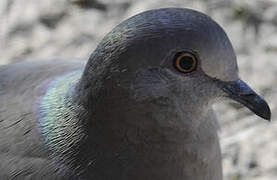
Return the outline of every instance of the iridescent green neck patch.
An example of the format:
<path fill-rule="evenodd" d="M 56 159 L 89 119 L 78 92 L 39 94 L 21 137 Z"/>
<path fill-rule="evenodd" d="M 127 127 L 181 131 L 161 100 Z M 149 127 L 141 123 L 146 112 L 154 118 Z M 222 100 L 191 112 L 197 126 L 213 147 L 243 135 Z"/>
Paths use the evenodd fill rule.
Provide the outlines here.
<path fill-rule="evenodd" d="M 46 143 L 50 148 L 56 152 L 63 151 L 62 153 L 70 148 L 80 140 L 82 135 L 84 135 L 82 128 L 79 123 L 78 118 L 78 112 L 80 112 L 82 107 L 75 104 L 73 98 L 70 94 L 75 85 L 79 80 L 81 76 L 82 71 L 75 71 L 58 77 L 52 80 L 44 96 L 41 100 L 40 105 L 40 128 L 45 139 Z"/>

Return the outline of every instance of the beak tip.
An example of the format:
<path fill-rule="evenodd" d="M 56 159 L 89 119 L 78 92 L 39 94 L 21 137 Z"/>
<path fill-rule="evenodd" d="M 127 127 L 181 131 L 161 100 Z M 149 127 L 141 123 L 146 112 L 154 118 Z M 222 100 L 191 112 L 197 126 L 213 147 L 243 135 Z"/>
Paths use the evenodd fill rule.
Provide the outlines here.
<path fill-rule="evenodd" d="M 271 120 L 271 111 L 269 106 L 265 100 L 261 99 L 258 108 L 254 110 L 252 109 L 253 112 L 262 118 L 270 122 Z"/>
<path fill-rule="evenodd" d="M 266 109 L 264 112 L 265 112 L 263 116 L 264 119 L 269 121 L 270 123 L 271 121 L 271 111 L 268 105 Z"/>
<path fill-rule="evenodd" d="M 267 115 L 263 116 L 265 115 L 261 116 L 259 117 L 261 117 L 269 122 L 271 122 L 271 115 L 269 115 L 271 114 Z"/>

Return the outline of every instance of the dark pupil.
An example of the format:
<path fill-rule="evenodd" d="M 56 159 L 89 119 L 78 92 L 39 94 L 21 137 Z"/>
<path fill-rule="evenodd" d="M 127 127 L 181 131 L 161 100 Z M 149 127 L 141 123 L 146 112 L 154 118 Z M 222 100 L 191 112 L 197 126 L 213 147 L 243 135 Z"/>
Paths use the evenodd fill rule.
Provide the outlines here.
<path fill-rule="evenodd" d="M 192 67 L 194 63 L 194 61 L 192 57 L 188 56 L 184 56 L 184 58 L 183 56 L 179 63 L 180 67 L 184 69 L 185 70 L 190 70 Z"/>

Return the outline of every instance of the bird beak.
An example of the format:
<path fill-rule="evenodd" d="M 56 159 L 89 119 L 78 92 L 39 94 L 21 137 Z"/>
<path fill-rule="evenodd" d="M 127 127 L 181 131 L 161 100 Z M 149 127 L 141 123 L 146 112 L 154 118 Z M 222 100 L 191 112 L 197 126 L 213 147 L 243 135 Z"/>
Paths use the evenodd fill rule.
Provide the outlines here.
<path fill-rule="evenodd" d="M 248 108 L 257 115 L 269 121 L 270 121 L 271 115 L 271 111 L 267 102 L 254 91 L 244 82 L 242 80 L 238 79 L 239 80 L 227 82 L 223 82 L 223 84 L 222 88 L 225 93 L 227 93 L 228 97 L 242 104 Z"/>

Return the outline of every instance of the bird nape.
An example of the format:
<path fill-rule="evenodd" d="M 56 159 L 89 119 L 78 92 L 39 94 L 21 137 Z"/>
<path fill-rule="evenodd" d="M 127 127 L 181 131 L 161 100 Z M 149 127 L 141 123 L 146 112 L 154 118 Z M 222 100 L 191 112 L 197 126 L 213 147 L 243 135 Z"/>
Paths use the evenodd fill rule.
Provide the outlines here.
<path fill-rule="evenodd" d="M 125 180 L 182 180 L 186 179 L 201 180 L 205 179 L 222 180 L 221 156 L 217 131 L 217 122 L 211 107 L 214 101 L 228 97 L 242 104 L 262 118 L 270 120 L 270 109 L 266 102 L 238 77 L 238 69 L 235 52 L 225 32 L 218 24 L 205 14 L 190 9 L 178 8 L 165 8 L 147 11 L 134 16 L 121 23 L 105 36 L 88 60 L 60 60 L 16 63 L 0 67 L 0 140 L 1 164 L 0 179 L 84 179 L 104 180 L 108 179 Z"/>

